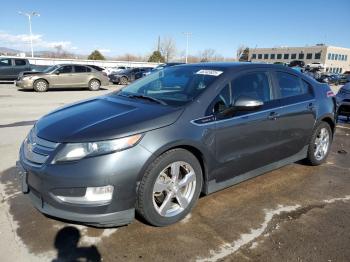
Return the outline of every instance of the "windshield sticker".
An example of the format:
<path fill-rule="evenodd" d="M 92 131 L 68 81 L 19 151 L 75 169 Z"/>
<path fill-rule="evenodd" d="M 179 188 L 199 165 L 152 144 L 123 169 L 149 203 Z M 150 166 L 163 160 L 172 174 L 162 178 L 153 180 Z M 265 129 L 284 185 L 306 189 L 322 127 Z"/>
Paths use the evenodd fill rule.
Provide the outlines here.
<path fill-rule="evenodd" d="M 198 70 L 200 71 L 196 72 L 196 74 L 205 75 L 218 76 L 222 74 L 223 72 L 224 71 L 210 70 Z"/>

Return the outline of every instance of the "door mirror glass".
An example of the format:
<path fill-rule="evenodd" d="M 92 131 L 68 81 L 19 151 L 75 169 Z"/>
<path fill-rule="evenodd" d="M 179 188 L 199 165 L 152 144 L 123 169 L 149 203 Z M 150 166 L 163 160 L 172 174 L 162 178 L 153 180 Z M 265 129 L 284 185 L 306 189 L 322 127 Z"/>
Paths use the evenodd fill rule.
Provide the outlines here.
<path fill-rule="evenodd" d="M 241 97 L 237 99 L 233 106 L 236 111 L 250 111 L 255 110 L 259 108 L 264 105 L 264 102 L 260 100 L 251 98 L 249 97 Z"/>

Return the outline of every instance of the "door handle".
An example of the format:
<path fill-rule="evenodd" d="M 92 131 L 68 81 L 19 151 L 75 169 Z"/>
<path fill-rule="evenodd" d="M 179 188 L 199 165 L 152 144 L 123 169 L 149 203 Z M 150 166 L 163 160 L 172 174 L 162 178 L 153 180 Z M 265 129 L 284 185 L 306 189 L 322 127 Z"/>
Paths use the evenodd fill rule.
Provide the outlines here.
<path fill-rule="evenodd" d="M 280 115 L 276 112 L 272 112 L 268 115 L 268 119 L 271 120 L 276 120 Z"/>
<path fill-rule="evenodd" d="M 314 103 L 309 103 L 307 107 L 308 110 L 313 111 L 315 110 L 315 106 Z"/>

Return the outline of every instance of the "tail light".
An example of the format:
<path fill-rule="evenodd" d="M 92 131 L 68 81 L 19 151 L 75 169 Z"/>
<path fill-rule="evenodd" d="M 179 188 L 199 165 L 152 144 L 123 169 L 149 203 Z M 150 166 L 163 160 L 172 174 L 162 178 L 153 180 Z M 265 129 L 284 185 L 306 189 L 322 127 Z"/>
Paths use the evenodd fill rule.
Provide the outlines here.
<path fill-rule="evenodd" d="M 333 91 L 327 91 L 327 97 L 334 97 L 335 95 Z"/>

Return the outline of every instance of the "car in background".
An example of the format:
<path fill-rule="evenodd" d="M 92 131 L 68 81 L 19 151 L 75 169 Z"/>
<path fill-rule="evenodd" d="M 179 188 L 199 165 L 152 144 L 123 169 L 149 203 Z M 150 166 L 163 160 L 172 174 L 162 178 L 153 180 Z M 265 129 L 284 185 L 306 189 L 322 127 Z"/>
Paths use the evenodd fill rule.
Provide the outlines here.
<path fill-rule="evenodd" d="M 346 116 L 348 121 L 349 121 L 350 115 L 350 82 L 341 87 L 336 96 L 337 106 L 338 109 L 337 110 L 338 115 L 342 116 Z"/>
<path fill-rule="evenodd" d="M 38 92 L 44 92 L 49 89 L 53 88 L 80 87 L 87 87 L 90 91 L 95 91 L 99 90 L 101 86 L 109 85 L 109 80 L 107 76 L 93 68 L 85 65 L 63 64 L 60 65 L 56 65 L 48 68 L 42 72 L 32 72 L 29 74 L 20 74 L 15 83 L 16 86 L 21 89 L 33 89 Z"/>
<path fill-rule="evenodd" d="M 345 84 L 349 82 L 350 82 L 350 75 L 345 74 L 341 74 L 343 75 L 340 75 L 339 84 Z"/>
<path fill-rule="evenodd" d="M 112 82 L 114 84 L 126 85 L 130 82 L 132 82 L 144 76 L 144 72 L 147 72 L 151 70 L 150 68 L 131 68 L 123 70 L 110 74 L 109 76 L 110 82 Z"/>
<path fill-rule="evenodd" d="M 306 66 L 307 68 L 314 69 L 323 69 L 325 68 L 324 64 L 323 64 L 319 62 L 313 62 L 315 63 L 307 64 Z"/>
<path fill-rule="evenodd" d="M 322 74 L 321 75 L 317 80 L 317 81 L 334 85 L 339 85 L 342 76 L 338 74 L 326 73 Z"/>
<path fill-rule="evenodd" d="M 129 68 L 130 67 L 123 66 L 120 66 L 116 67 L 107 67 L 104 71 L 107 75 L 108 76 L 112 74 L 116 73 Z"/>
<path fill-rule="evenodd" d="M 33 66 L 29 63 L 28 59 L 20 58 L 16 58 L 0 57 L 0 80 L 10 80 L 12 81 L 16 79 L 21 72 L 26 71 L 31 71 Z"/>
<path fill-rule="evenodd" d="M 22 192 L 28 196 L 34 206 L 41 212 L 51 216 L 101 227 L 110 227 L 132 223 L 136 213 L 153 226 L 166 226 L 184 219 L 192 210 L 201 194 L 209 194 L 305 158 L 310 165 L 319 165 L 325 162 L 330 151 L 335 129 L 335 104 L 328 85 L 319 83 L 287 67 L 250 63 L 198 63 L 165 68 L 116 92 L 61 108 L 39 119 L 21 145 L 18 166 L 21 171 Z M 213 205 L 204 199 L 200 205 Z"/>
<path fill-rule="evenodd" d="M 301 67 L 301 68 L 305 67 L 305 62 L 301 60 L 295 60 L 291 61 L 288 65 L 290 67 Z"/>

